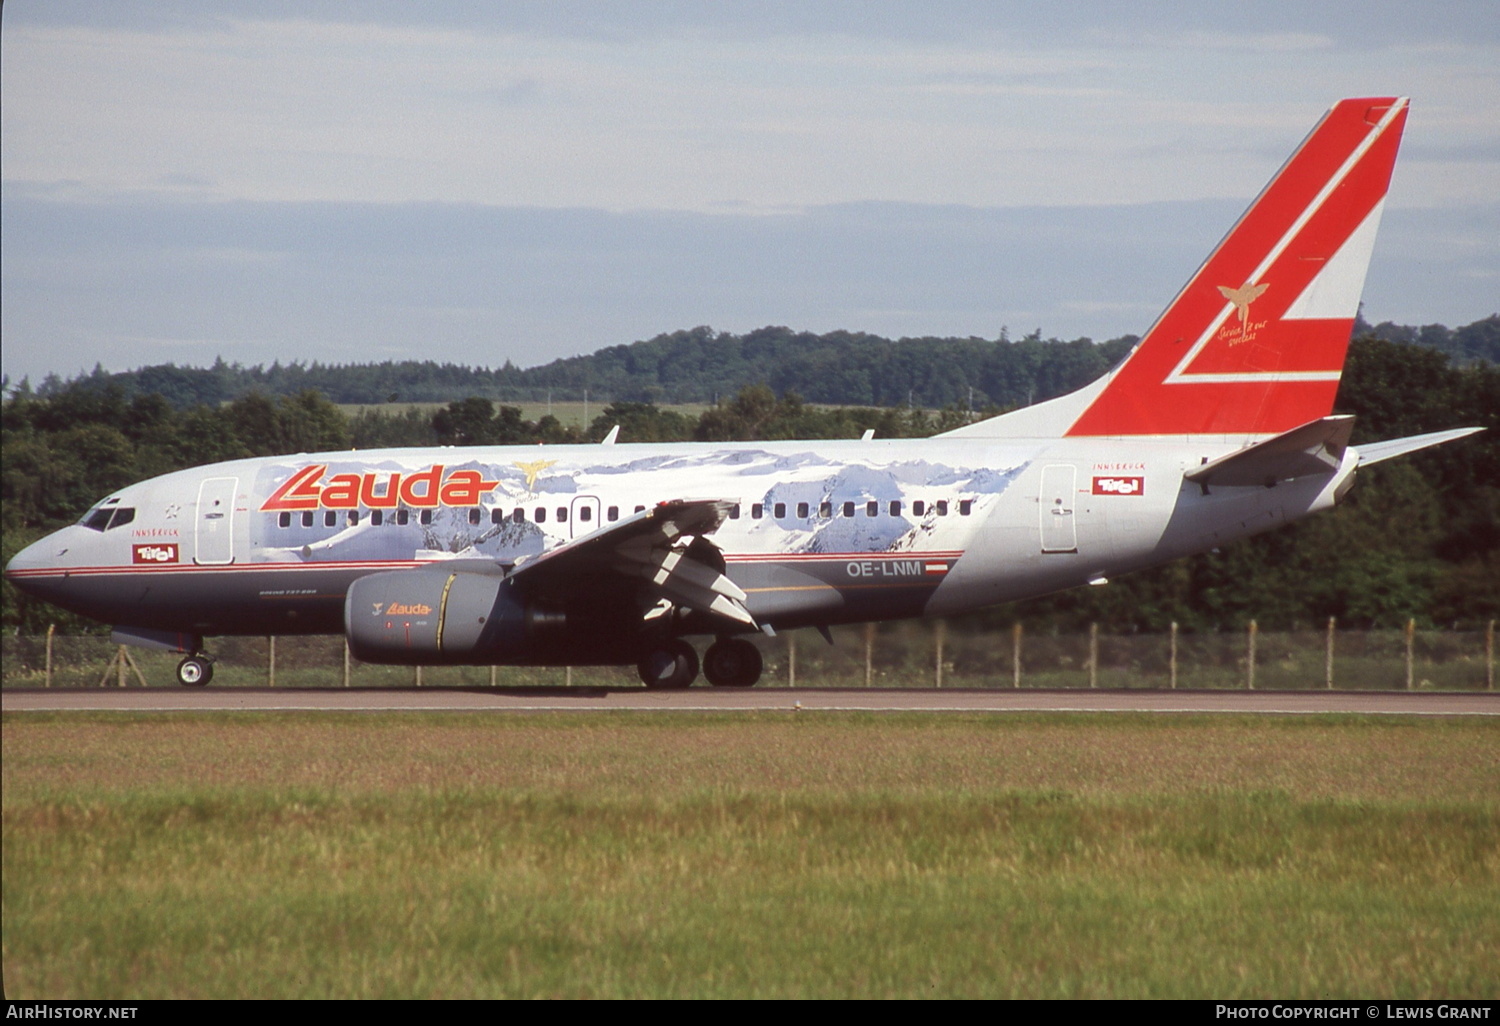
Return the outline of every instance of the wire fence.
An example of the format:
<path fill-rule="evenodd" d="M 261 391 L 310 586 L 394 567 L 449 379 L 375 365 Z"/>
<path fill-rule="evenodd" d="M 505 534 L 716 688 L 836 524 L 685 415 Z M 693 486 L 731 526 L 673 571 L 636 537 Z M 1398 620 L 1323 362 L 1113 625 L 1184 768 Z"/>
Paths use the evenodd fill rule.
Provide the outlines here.
<path fill-rule="evenodd" d="M 1253 621 L 1239 632 L 1138 634 L 1050 633 L 1023 630 L 1019 624 L 1000 632 L 950 631 L 943 620 L 832 628 L 830 645 L 814 631 L 787 632 L 775 638 L 756 637 L 765 664 L 761 687 L 864 687 L 1190 689 L 1494 690 L 1494 621 L 1481 630 L 1351 630 L 1259 631 Z M 342 637 L 215 638 L 215 687 L 640 686 L 632 667 L 395 667 L 364 663 L 350 657 Z M 176 687 L 177 653 L 120 647 L 103 636 L 49 634 L 0 638 L 0 683 L 5 687 Z"/>

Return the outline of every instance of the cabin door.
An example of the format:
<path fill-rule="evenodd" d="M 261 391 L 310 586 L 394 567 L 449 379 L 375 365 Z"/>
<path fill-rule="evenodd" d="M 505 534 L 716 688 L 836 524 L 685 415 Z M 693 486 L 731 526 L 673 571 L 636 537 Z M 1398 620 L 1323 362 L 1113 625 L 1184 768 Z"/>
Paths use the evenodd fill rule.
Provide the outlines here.
<path fill-rule="evenodd" d="M 198 498 L 195 531 L 196 564 L 204 565 L 225 565 L 233 562 L 234 504 L 238 478 L 211 478 L 202 481 Z"/>
<path fill-rule="evenodd" d="M 1077 542 L 1075 508 L 1076 498 L 1076 468 L 1069 465 L 1054 465 L 1043 468 L 1040 498 L 1040 529 L 1041 549 L 1042 553 L 1068 553 L 1077 551 Z"/>

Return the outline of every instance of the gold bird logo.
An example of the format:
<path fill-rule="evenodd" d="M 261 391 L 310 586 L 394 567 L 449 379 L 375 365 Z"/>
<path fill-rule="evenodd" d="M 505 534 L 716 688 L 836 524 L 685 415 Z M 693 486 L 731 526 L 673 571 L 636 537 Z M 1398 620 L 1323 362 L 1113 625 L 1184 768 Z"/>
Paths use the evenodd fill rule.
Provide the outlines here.
<path fill-rule="evenodd" d="M 534 492 L 535 481 L 541 471 L 555 464 L 557 460 L 540 460 L 542 461 L 526 462 L 514 461 L 513 465 L 522 471 L 525 476 L 528 492 Z"/>
<path fill-rule="evenodd" d="M 1218 290 L 1234 307 L 1238 313 L 1242 332 L 1247 325 L 1250 305 L 1254 301 L 1268 289 L 1269 283 L 1252 284 L 1248 282 L 1238 288 L 1232 288 L 1225 286 L 1218 286 Z"/>

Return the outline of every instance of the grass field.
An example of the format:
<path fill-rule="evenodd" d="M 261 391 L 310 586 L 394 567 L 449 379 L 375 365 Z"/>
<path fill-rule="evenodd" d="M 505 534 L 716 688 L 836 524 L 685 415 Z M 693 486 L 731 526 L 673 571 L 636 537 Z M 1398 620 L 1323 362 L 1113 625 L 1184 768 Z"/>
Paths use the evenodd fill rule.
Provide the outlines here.
<path fill-rule="evenodd" d="M 3 720 L 3 965 L 6 997 L 1009 997 L 1500 996 L 1500 725 L 1488 719 L 841 715 L 10 715 Z"/>

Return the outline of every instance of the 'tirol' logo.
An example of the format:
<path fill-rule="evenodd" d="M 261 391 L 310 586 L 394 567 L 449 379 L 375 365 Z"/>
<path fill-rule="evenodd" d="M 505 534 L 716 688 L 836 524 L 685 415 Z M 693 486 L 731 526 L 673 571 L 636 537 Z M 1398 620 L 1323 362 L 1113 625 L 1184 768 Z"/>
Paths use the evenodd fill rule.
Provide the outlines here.
<path fill-rule="evenodd" d="M 1139 496 L 1144 494 L 1144 476 L 1095 476 L 1092 481 L 1092 495 L 1101 495 Z"/>

